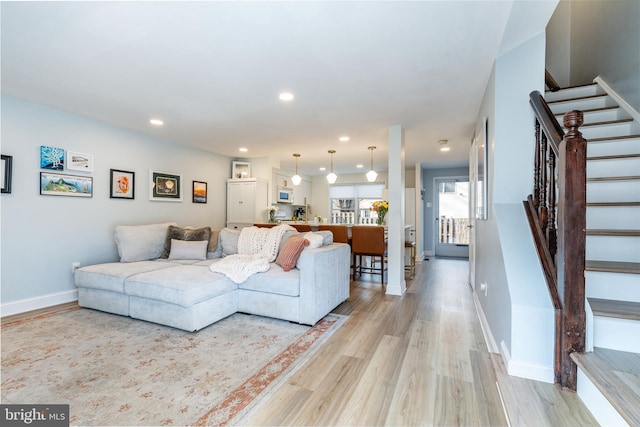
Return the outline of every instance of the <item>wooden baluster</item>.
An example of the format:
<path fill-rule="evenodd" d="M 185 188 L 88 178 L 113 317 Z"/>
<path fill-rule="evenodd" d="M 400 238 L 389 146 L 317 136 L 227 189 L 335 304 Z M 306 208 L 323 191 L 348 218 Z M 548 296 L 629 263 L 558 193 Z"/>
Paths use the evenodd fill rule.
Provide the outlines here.
<path fill-rule="evenodd" d="M 541 139 L 541 148 L 540 152 L 541 156 L 540 161 L 540 185 L 539 183 L 540 194 L 539 217 L 542 230 L 545 236 L 546 232 L 548 218 L 547 205 L 547 167 L 546 163 L 547 155 L 547 136 L 542 132 Z"/>
<path fill-rule="evenodd" d="M 555 262 L 555 256 L 557 252 L 557 242 L 556 219 L 556 193 L 557 189 L 556 178 L 557 171 L 556 170 L 556 157 L 554 151 L 549 149 L 549 194 L 548 213 L 547 238 L 549 250 Z"/>
<path fill-rule="evenodd" d="M 541 156 L 540 135 L 540 123 L 536 118 L 535 123 L 535 142 L 534 165 L 534 179 L 533 200 L 534 206 L 537 210 L 539 206 L 540 196 L 540 191 L 539 187 L 540 181 L 540 166 L 541 162 L 540 160 Z"/>

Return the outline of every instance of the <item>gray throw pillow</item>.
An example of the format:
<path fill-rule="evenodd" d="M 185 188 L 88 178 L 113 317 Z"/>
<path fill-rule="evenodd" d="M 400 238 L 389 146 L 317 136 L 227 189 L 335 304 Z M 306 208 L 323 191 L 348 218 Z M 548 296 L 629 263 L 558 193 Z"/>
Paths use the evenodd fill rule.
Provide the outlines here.
<path fill-rule="evenodd" d="M 224 257 L 229 255 L 238 254 L 238 241 L 240 233 L 240 230 L 227 228 L 223 228 L 219 233 L 220 239 L 220 243 L 222 247 L 222 256 Z"/>
<path fill-rule="evenodd" d="M 197 229 L 190 229 L 173 226 L 169 226 L 167 230 L 164 246 L 161 256 L 164 259 L 168 259 L 171 251 L 171 239 L 187 241 L 209 241 L 211 233 L 211 227 L 205 227 Z"/>

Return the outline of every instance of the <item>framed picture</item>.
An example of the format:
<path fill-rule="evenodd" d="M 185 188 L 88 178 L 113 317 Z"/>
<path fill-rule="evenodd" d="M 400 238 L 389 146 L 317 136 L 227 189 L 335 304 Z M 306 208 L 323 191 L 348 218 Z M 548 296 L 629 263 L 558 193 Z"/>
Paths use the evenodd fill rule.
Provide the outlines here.
<path fill-rule="evenodd" d="M 43 195 L 62 196 L 85 197 L 89 198 L 92 197 L 93 189 L 93 178 L 85 176 L 78 176 L 62 174 L 51 172 L 40 172 L 40 194 Z"/>
<path fill-rule="evenodd" d="M 207 203 L 207 182 L 193 181 L 193 200 L 192 198 L 193 203 Z"/>
<path fill-rule="evenodd" d="M 243 179 L 251 177 L 251 166 L 249 162 L 244 162 L 232 161 L 232 179 Z"/>
<path fill-rule="evenodd" d="M 64 170 L 64 149 L 54 147 L 44 146 L 40 146 L 40 169 Z"/>
<path fill-rule="evenodd" d="M 0 179 L 0 183 L 1 193 L 11 193 L 12 169 L 12 156 L 1 155 L 1 159 L 0 166 L 1 164 Z"/>
<path fill-rule="evenodd" d="M 149 192 L 150 196 L 150 200 L 161 201 L 171 201 L 182 202 L 182 175 L 178 174 L 149 170 L 149 174 L 150 188 Z"/>
<path fill-rule="evenodd" d="M 476 219 L 481 220 L 487 220 L 488 186 L 488 177 L 487 173 L 488 155 L 488 149 L 487 145 L 488 137 L 488 121 L 486 117 L 483 122 L 483 127 L 477 139 L 476 154 L 475 158 L 476 166 L 476 189 L 475 193 L 476 197 Z"/>
<path fill-rule="evenodd" d="M 135 195 L 135 172 L 126 171 L 120 170 L 110 169 L 110 198 L 117 198 L 133 200 Z"/>
<path fill-rule="evenodd" d="M 89 154 L 75 152 L 71 151 L 67 151 L 66 162 L 67 166 L 67 170 L 81 171 L 86 172 L 93 172 L 93 156 Z"/>

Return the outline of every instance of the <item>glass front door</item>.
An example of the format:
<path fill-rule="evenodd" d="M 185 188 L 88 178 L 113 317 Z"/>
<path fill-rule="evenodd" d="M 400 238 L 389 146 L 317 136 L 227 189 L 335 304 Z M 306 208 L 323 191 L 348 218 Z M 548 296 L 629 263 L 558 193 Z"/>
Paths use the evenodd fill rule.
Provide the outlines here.
<path fill-rule="evenodd" d="M 468 178 L 460 179 L 447 178 L 435 181 L 438 188 L 437 209 L 436 222 L 435 226 L 436 242 L 436 256 L 469 257 L 469 238 L 470 234 L 469 219 L 469 185 Z"/>

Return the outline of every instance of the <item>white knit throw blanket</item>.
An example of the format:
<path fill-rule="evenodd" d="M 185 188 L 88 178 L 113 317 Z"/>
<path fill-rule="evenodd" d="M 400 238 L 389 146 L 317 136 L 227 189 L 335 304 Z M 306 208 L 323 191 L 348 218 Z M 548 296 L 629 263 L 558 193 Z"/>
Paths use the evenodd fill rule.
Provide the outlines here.
<path fill-rule="evenodd" d="M 242 229 L 238 241 L 238 254 L 230 255 L 223 258 L 210 266 L 210 271 L 221 273 L 225 275 L 235 283 L 243 283 L 252 275 L 259 272 L 266 272 L 269 268 L 269 263 L 275 261 L 283 235 L 289 230 L 296 230 L 288 225 L 280 225 L 272 228 L 247 227 Z"/>
<path fill-rule="evenodd" d="M 287 231 L 291 230 L 295 231 L 295 228 L 285 224 L 269 228 L 247 227 L 241 229 L 240 235 L 238 241 L 238 254 L 260 254 L 269 259 L 269 263 L 275 261 L 282 238 Z"/>

